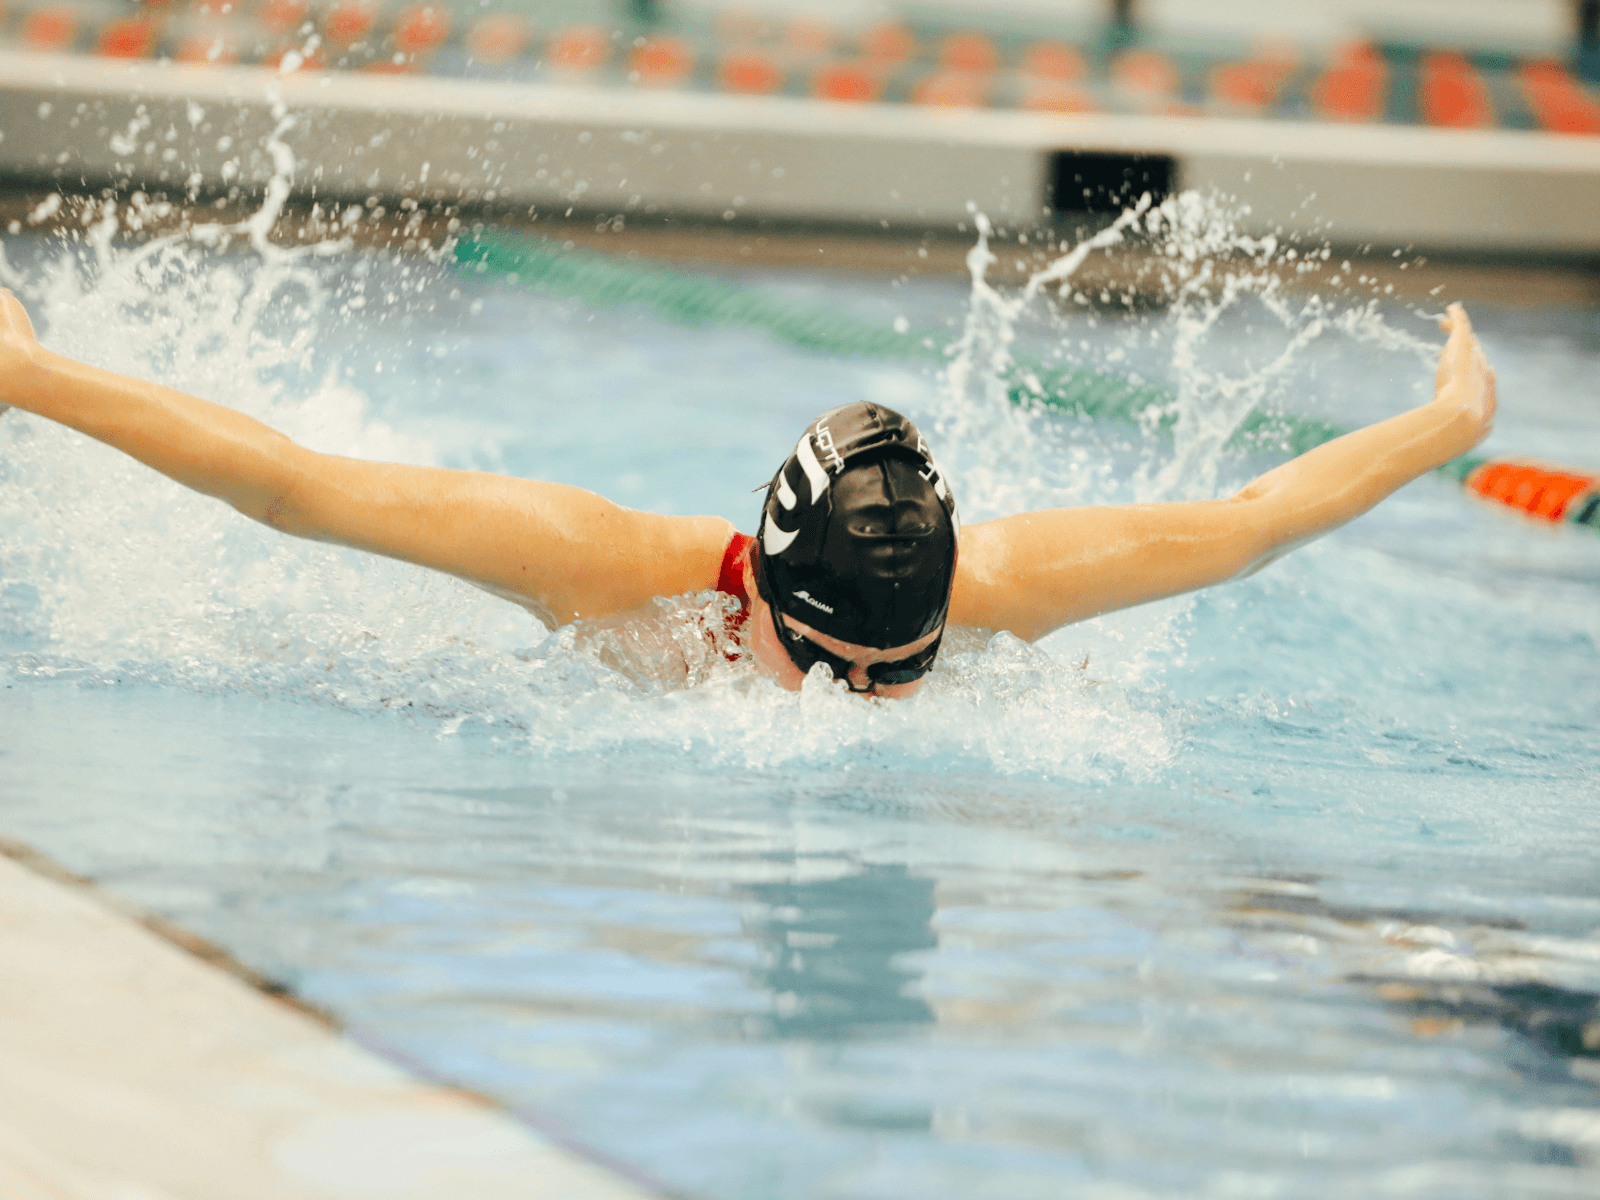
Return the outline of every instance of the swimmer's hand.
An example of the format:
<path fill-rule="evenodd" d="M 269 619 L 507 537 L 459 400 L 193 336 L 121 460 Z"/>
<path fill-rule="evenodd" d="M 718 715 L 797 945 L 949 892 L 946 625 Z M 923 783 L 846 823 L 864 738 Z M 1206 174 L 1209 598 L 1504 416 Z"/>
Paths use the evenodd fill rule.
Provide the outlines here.
<path fill-rule="evenodd" d="M 0 288 L 0 389 L 16 380 L 26 366 L 32 365 L 37 339 L 27 312 L 9 289 Z M 0 417 L 12 406 L 0 399 Z"/>
<path fill-rule="evenodd" d="M 1451 417 L 1451 425 L 1459 428 L 1460 443 L 1456 453 L 1465 453 L 1484 439 L 1491 430 L 1497 408 L 1496 378 L 1473 331 L 1469 317 L 1461 304 L 1451 304 L 1439 325 L 1450 337 L 1441 352 L 1437 372 L 1434 404 Z"/>

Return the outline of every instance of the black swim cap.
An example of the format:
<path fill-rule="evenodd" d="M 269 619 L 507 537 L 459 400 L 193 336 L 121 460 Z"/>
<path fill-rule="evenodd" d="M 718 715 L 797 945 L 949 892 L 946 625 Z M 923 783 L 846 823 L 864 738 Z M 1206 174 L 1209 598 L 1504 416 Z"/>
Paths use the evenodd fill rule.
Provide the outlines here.
<path fill-rule="evenodd" d="M 878 404 L 856 403 L 831 410 L 813 422 L 769 486 L 757 538 L 759 558 L 758 589 L 762 598 L 786 615 L 844 642 L 881 649 L 909 644 L 938 628 L 947 613 L 959 534 L 955 500 L 918 430 L 907 418 Z"/>

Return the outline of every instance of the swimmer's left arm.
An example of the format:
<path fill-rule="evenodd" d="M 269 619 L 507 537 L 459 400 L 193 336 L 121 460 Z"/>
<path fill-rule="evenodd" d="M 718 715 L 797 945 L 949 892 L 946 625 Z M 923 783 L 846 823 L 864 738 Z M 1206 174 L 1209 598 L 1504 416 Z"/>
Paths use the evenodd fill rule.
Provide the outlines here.
<path fill-rule="evenodd" d="M 1433 402 L 1334 440 L 1262 475 L 1230 499 L 1204 502 L 1046 510 L 965 527 L 949 619 L 954 624 L 1008 630 L 1031 641 L 1073 622 L 1250 574 L 1299 545 L 1361 515 L 1405 483 L 1473 448 L 1490 431 L 1496 406 L 1494 378 L 1462 308 L 1454 304 L 1442 325 L 1451 335 L 1441 354 Z"/>

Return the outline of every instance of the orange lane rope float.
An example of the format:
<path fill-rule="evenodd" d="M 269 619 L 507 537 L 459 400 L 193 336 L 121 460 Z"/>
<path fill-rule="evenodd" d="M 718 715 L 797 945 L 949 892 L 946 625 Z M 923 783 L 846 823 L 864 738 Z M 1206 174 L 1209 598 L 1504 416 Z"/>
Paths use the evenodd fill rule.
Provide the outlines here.
<path fill-rule="evenodd" d="M 1573 523 L 1600 530 L 1600 475 L 1583 475 L 1537 463 L 1479 460 L 1456 460 L 1452 472 L 1465 487 L 1483 497 L 1520 510 L 1530 516 L 1554 523 Z"/>

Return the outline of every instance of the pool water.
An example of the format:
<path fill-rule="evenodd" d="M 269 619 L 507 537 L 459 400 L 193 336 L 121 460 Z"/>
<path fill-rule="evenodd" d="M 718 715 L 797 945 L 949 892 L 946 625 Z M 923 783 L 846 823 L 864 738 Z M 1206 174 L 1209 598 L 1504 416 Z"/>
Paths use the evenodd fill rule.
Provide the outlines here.
<path fill-rule="evenodd" d="M 915 700 L 865 704 L 817 678 L 793 696 L 707 648 L 720 611 L 710 595 L 664 602 L 621 635 L 545 630 L 517 607 L 404 565 L 281 538 L 76 435 L 15 412 L 0 421 L 0 829 L 203 935 L 337 1016 L 363 1044 L 493 1096 L 567 1143 L 618 1158 L 665 1191 L 717 1200 L 833 1197 L 1592 1197 L 1600 1184 L 1600 543 L 1584 530 L 1538 528 L 1431 477 L 1254 578 L 1065 629 L 1032 648 L 1006 636 L 957 636 Z M 1357 425 L 1425 396 L 1435 332 L 1404 306 L 1288 298 L 1265 287 L 1192 295 L 1138 316 L 1031 304 L 950 282 L 883 282 L 797 272 L 740 278 L 771 294 L 949 332 L 954 371 L 806 353 L 747 330 L 675 326 L 644 310 L 596 309 L 415 259 L 281 257 L 199 244 L 76 246 L 14 236 L 5 249 L 48 345 L 243 408 L 320 449 L 566 480 L 658 512 L 716 512 L 753 531 L 758 487 L 820 409 L 861 396 L 894 405 L 934 430 L 968 523 L 1025 507 L 1225 493 L 1276 459 L 1226 447 L 1228 430 L 1256 404 Z M 1593 312 L 1478 312 L 1503 406 L 1490 451 L 1600 468 L 1600 325 Z M 989 381 L 998 355 L 1134 371 L 1177 388 L 1178 439 L 1005 405 Z"/>

